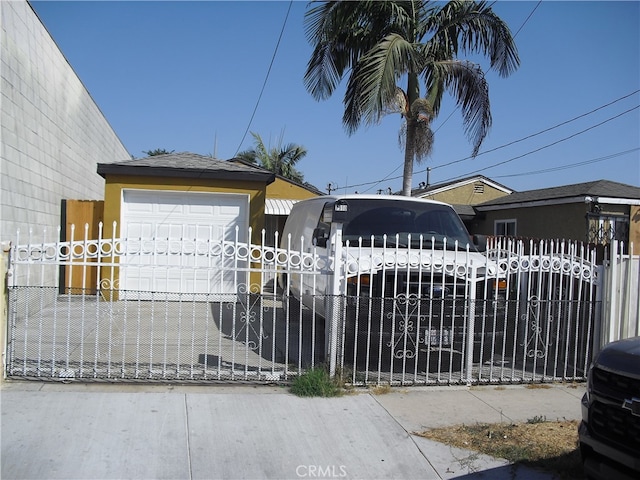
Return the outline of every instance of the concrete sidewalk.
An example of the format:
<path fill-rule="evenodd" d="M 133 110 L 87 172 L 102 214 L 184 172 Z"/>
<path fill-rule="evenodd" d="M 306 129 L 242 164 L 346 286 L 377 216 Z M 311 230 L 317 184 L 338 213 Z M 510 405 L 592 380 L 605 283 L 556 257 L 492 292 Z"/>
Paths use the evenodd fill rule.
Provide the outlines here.
<path fill-rule="evenodd" d="M 505 462 L 433 442 L 410 433 L 450 424 L 490 422 L 520 422 L 538 416 L 550 420 L 579 418 L 584 385 L 530 389 L 523 386 L 447 387 L 417 387 L 392 389 L 390 393 L 376 396 L 366 392 L 335 398 L 299 398 L 289 393 L 287 388 L 268 386 L 168 386 L 109 384 L 62 384 L 12 381 L 3 383 L 1 389 L 1 479 L 236 479 L 360 478 L 373 479 L 508 478 L 545 479 L 551 476 L 521 468 L 516 471 Z"/>

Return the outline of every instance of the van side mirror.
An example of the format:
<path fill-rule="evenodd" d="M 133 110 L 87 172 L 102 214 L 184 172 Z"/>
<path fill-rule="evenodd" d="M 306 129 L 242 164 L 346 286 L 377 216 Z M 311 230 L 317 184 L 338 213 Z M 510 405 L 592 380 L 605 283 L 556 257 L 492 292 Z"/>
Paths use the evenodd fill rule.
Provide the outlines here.
<path fill-rule="evenodd" d="M 479 252 L 485 252 L 487 248 L 487 236 L 485 235 L 473 235 L 472 238 L 474 246 L 476 247 Z"/>
<path fill-rule="evenodd" d="M 315 228 L 313 232 L 312 241 L 313 245 L 319 247 L 326 248 L 327 243 L 328 239 L 328 234 L 324 228 Z"/>

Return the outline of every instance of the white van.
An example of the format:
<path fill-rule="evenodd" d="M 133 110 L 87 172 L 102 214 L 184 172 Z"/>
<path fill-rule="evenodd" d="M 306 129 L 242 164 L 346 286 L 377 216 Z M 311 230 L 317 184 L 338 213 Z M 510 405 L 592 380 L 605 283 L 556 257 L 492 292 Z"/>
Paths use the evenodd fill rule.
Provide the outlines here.
<path fill-rule="evenodd" d="M 347 337 L 376 333 L 388 344 L 397 340 L 408 326 L 421 322 L 416 328 L 422 331 L 418 341 L 453 349 L 455 331 L 466 329 L 454 311 L 464 308 L 464 299 L 468 286 L 459 274 L 448 275 L 443 271 L 436 273 L 419 265 L 390 265 L 385 256 L 398 257 L 400 251 L 432 257 L 424 261 L 450 264 L 459 260 L 487 266 L 487 258 L 481 253 L 486 247 L 486 237 L 471 237 L 462 221 L 450 205 L 440 202 L 401 196 L 356 194 L 323 196 L 301 201 L 294 205 L 284 227 L 280 245 L 281 249 L 309 254 L 315 253 L 321 257 L 336 255 L 335 248 L 346 262 L 376 264 L 375 268 L 348 277 L 339 292 L 334 289 L 327 275 L 281 274 L 278 281 L 286 296 L 294 298 L 324 318 L 327 313 L 327 303 L 317 299 L 338 295 L 347 297 L 345 312 Z M 412 306 L 420 301 L 422 310 Z M 401 318 L 396 326 L 387 323 L 397 321 Z"/>

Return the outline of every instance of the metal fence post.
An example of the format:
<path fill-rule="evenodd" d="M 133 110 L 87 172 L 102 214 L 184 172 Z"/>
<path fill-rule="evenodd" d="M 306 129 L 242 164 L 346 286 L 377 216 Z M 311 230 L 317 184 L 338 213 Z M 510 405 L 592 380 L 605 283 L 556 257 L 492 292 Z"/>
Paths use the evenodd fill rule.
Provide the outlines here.
<path fill-rule="evenodd" d="M 475 317 L 477 281 L 477 267 L 474 265 L 470 265 L 469 272 L 467 279 L 469 283 L 469 295 L 467 301 L 469 306 L 468 313 L 467 344 L 466 353 L 467 385 L 471 385 L 473 381 L 472 375 L 473 369 Z"/>
<path fill-rule="evenodd" d="M 325 347 L 329 361 L 329 373 L 331 377 L 335 376 L 337 366 L 338 348 L 338 334 L 339 316 L 342 310 L 335 304 L 342 292 L 342 282 L 344 278 L 344 262 L 342 250 L 342 223 L 334 223 L 333 233 L 330 239 L 332 256 L 333 256 L 333 266 L 331 278 L 329 285 L 330 302 L 329 300 L 327 320 L 329 320 L 329 328 L 325 330 L 325 335 L 326 343 Z"/>
<path fill-rule="evenodd" d="M 8 330 L 8 287 L 7 283 L 9 272 L 9 262 L 10 242 L 3 242 L 0 251 L 0 340 L 2 373 L 0 375 L 0 384 L 5 379 L 7 362 L 6 362 Z"/>

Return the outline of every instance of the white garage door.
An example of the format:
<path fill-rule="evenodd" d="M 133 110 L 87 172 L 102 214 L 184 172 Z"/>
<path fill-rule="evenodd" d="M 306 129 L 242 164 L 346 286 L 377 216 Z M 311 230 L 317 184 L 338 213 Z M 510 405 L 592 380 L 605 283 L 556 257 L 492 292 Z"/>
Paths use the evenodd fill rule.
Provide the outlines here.
<path fill-rule="evenodd" d="M 127 238 L 127 254 L 124 259 L 125 267 L 120 269 L 120 282 L 125 298 L 138 298 L 139 292 L 148 292 L 142 298 L 151 297 L 150 293 L 179 293 L 188 295 L 208 293 L 221 294 L 236 294 L 238 283 L 244 283 L 245 278 L 233 270 L 233 259 L 224 259 L 217 255 L 206 255 L 202 242 L 196 249 L 196 241 L 208 241 L 210 245 L 222 239 L 233 241 L 236 237 L 236 225 L 240 242 L 247 241 L 249 196 L 240 194 L 187 193 L 182 192 L 123 190 L 121 237 Z"/>

